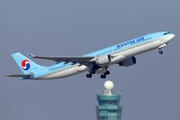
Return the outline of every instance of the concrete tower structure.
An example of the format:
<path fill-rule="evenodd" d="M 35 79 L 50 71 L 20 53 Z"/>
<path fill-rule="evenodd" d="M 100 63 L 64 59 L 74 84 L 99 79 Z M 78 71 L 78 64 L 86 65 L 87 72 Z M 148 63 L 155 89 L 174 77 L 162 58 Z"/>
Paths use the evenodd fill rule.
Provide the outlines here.
<path fill-rule="evenodd" d="M 97 98 L 99 105 L 100 106 L 96 106 L 96 108 L 97 120 L 121 120 L 122 106 L 119 106 L 120 101 L 121 97 L 121 93 L 112 93 L 112 88 L 113 90 L 114 85 L 112 81 L 106 81 L 104 84 L 104 93 L 101 93 L 97 94 Z"/>

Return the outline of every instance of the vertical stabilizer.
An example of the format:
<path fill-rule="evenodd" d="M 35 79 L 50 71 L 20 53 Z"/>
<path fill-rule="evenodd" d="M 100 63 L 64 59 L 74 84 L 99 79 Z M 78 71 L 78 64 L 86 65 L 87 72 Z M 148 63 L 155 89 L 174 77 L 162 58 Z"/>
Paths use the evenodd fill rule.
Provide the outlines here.
<path fill-rule="evenodd" d="M 36 70 L 46 68 L 44 67 L 39 65 L 34 62 L 23 55 L 21 53 L 17 52 L 17 53 L 12 54 L 12 56 L 20 68 L 23 72 L 25 74 L 29 74 L 34 71 Z"/>

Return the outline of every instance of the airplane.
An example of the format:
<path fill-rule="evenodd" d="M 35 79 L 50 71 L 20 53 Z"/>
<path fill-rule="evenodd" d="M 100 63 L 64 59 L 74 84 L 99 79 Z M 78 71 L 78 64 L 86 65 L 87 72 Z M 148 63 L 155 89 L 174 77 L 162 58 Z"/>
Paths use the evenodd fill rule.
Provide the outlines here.
<path fill-rule="evenodd" d="M 93 74 L 100 74 L 101 79 L 105 79 L 107 74 L 108 76 L 111 72 L 106 69 L 110 66 L 114 64 L 119 64 L 119 66 L 122 66 L 127 67 L 136 64 L 136 58 L 133 56 L 143 53 L 156 49 L 159 49 L 159 54 L 163 54 L 162 48 L 166 47 L 169 42 L 175 37 L 175 34 L 171 33 L 167 31 L 162 31 L 164 32 L 158 32 L 149 34 L 121 43 L 115 45 L 104 49 L 100 50 L 81 56 L 75 57 L 77 56 L 63 57 L 50 57 L 38 56 L 28 53 L 27 55 L 32 58 L 43 59 L 48 60 L 52 60 L 56 62 L 56 64 L 48 67 L 45 67 L 37 64 L 31 60 L 24 56 L 19 52 L 12 54 L 12 56 L 24 74 L 15 75 L 11 74 L 12 75 L 8 75 L 5 77 L 17 77 L 21 80 L 27 79 L 28 80 L 44 80 L 59 79 L 79 74 L 85 72 L 89 72 L 86 76 L 87 78 L 91 78 Z"/>

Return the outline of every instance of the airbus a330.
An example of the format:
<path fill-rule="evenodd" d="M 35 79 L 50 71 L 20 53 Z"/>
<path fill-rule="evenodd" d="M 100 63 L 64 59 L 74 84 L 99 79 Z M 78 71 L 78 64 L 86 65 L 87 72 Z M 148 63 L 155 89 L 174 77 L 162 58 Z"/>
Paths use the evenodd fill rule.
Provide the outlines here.
<path fill-rule="evenodd" d="M 109 66 L 113 65 L 114 64 L 119 64 L 119 66 L 122 66 L 127 67 L 136 64 L 136 58 L 133 56 L 156 49 L 160 50 L 159 51 L 159 55 L 163 53 L 162 48 L 167 46 L 167 45 L 175 36 L 174 34 L 166 31 L 164 32 L 159 32 L 153 33 L 140 37 L 121 43 L 115 45 L 107 48 L 90 53 L 82 56 L 74 57 L 75 56 L 69 57 L 50 57 L 38 56 L 28 53 L 27 55 L 32 58 L 43 59 L 48 60 L 52 60 L 56 62 L 56 64 L 48 67 L 45 67 L 37 64 L 28 58 L 24 56 L 20 53 L 19 52 L 12 54 L 12 56 L 24 74 L 14 75 L 8 75 L 5 77 L 17 77 L 20 79 L 39 80 L 43 80 L 58 79 L 67 77 L 79 74 L 83 72 L 89 72 L 86 75 L 87 78 L 91 78 L 93 74 L 100 74 L 100 77 L 104 79 L 107 78 L 105 77 L 111 73 L 107 70 Z"/>

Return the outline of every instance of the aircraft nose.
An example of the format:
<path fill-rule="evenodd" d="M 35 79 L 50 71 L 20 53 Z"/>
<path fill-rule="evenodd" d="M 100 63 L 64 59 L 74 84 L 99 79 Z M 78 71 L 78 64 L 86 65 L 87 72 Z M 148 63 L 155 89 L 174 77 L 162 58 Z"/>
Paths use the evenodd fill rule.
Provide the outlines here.
<path fill-rule="evenodd" d="M 175 34 L 172 34 L 172 40 L 175 36 Z"/>
<path fill-rule="evenodd" d="M 175 36 L 175 34 L 171 34 L 170 37 L 170 42 Z"/>
<path fill-rule="evenodd" d="M 175 36 L 175 34 L 170 34 L 167 39 L 167 43 L 171 41 L 172 41 Z"/>
<path fill-rule="evenodd" d="M 175 34 L 171 34 L 170 39 L 170 41 L 174 39 L 173 38 L 175 37 Z"/>
<path fill-rule="evenodd" d="M 174 39 L 173 38 L 175 37 L 175 34 L 172 34 L 171 37 L 170 41 Z"/>

